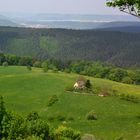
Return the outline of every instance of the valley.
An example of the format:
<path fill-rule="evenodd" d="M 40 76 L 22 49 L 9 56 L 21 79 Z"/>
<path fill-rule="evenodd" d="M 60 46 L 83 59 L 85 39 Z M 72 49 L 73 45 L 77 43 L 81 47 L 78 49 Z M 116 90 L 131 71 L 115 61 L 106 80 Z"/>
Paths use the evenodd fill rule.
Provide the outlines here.
<path fill-rule="evenodd" d="M 5 140 L 140 140 L 140 24 L 139 19 L 132 16 L 122 15 L 78 14 L 51 13 L 53 14 L 30 12 L 16 13 L 1 12 L 0 19 L 0 139 Z M 140 16 L 133 12 L 138 8 L 131 6 L 132 15 Z M 126 7 L 121 7 L 126 12 Z M 111 7 L 113 2 L 109 2 Z"/>
<path fill-rule="evenodd" d="M 54 59 L 65 61 L 65 62 L 70 61 L 84 60 L 91 61 L 99 61 L 104 63 L 111 64 L 121 67 L 129 67 L 127 68 L 136 67 L 140 67 L 140 60 L 139 49 L 140 51 L 139 43 L 140 37 L 139 33 L 131 33 L 112 31 L 89 30 L 79 30 L 57 29 L 42 29 L 28 28 L 24 28 L 0 27 L 0 52 L 7 54 L 11 54 L 19 56 L 28 56 L 33 57 L 40 60 L 44 60 L 53 58 Z"/>

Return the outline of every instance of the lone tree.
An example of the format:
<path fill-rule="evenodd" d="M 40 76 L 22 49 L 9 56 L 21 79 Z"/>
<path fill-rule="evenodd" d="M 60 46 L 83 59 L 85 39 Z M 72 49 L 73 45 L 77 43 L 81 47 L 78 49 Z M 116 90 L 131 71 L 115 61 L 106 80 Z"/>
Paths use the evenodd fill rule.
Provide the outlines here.
<path fill-rule="evenodd" d="M 123 12 L 134 16 L 138 18 L 140 18 L 140 0 L 107 0 L 107 6 L 112 7 L 116 8 L 115 7 L 119 8 L 119 10 Z"/>
<path fill-rule="evenodd" d="M 48 63 L 47 62 L 43 62 L 42 65 L 43 71 L 46 72 L 48 71 Z"/>
<path fill-rule="evenodd" d="M 91 89 L 92 86 L 90 80 L 87 80 L 85 84 L 85 86 L 87 89 Z"/>

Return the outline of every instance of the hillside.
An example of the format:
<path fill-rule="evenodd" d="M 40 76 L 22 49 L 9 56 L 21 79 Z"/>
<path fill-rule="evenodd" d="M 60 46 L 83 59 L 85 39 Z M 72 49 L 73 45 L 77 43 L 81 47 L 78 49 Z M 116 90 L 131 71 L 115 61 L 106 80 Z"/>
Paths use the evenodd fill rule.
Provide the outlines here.
<path fill-rule="evenodd" d="M 100 15 L 76 14 L 54 14 L 40 13 L 36 14 L 30 13 L 26 14 L 20 13 L 21 14 L 15 13 L 16 14 L 9 13 L 4 15 L 11 18 L 15 21 L 20 25 L 24 25 L 22 26 L 27 27 L 46 28 L 54 28 L 79 29 L 98 29 L 102 28 L 115 26 L 116 27 L 120 26 L 122 27 L 130 25 L 134 26 L 139 24 L 139 20 L 136 18 L 132 16 L 114 15 Z"/>
<path fill-rule="evenodd" d="M 86 60 L 99 61 L 125 67 L 140 67 L 140 54 L 139 56 L 140 49 L 139 45 L 140 35 L 139 33 L 127 33 L 112 31 L 87 30 L 78 30 L 56 29 L 44 29 L 22 28 L 16 28 L 0 27 L 0 51 L 6 53 L 11 54 L 15 54 L 21 56 L 29 56 L 36 57 L 39 59 L 53 58 L 63 60 L 61 61 L 78 60 Z"/>
<path fill-rule="evenodd" d="M 139 33 L 140 31 L 140 27 L 138 26 L 127 26 L 123 27 L 114 27 L 104 28 L 100 30 L 109 31 L 113 31 L 124 32 L 128 33 L 127 32 L 135 33 Z"/>
<path fill-rule="evenodd" d="M 100 27 L 99 31 L 100 30 L 109 31 L 114 31 L 124 32 L 128 33 L 126 32 L 136 33 L 140 33 L 140 22 L 112 22 L 104 24 Z"/>
<path fill-rule="evenodd" d="M 88 133 L 93 134 L 97 137 L 102 138 L 105 140 L 111 140 L 122 137 L 128 140 L 134 139 L 139 136 L 139 124 L 140 120 L 137 116 L 140 114 L 139 109 L 140 103 L 134 103 L 126 100 L 122 100 L 117 96 L 110 96 L 105 98 L 99 97 L 95 95 L 94 96 L 78 94 L 70 92 L 66 92 L 66 87 L 74 84 L 76 79 L 77 79 L 78 75 L 74 74 L 68 74 L 59 72 L 57 73 L 49 72 L 44 74 L 41 69 L 33 68 L 33 71 L 28 71 L 26 67 L 0 67 L 0 94 L 3 95 L 8 109 L 16 111 L 25 115 L 32 111 L 38 111 L 42 118 L 49 121 L 54 126 L 60 125 L 64 125 L 69 126 L 84 133 Z M 123 84 L 106 80 L 88 77 L 91 81 L 94 89 L 108 89 L 111 93 L 115 92 L 116 95 L 124 93 L 125 94 L 130 94 L 134 96 L 140 97 L 140 86 L 136 86 Z M 98 119 L 94 121 L 90 121 L 86 119 L 86 114 L 92 110 L 95 110 Z M 58 101 L 54 104 L 52 106 L 48 107 L 49 100 L 52 95 L 56 95 L 58 97 Z"/>

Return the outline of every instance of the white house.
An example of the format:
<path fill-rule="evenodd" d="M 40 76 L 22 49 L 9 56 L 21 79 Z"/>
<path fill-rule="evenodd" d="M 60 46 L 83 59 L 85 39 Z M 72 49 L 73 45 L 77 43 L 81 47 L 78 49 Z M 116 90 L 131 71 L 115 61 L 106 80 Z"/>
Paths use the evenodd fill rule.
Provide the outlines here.
<path fill-rule="evenodd" d="M 85 87 L 85 81 L 80 80 L 82 81 L 78 81 L 74 84 L 74 88 L 77 89 L 84 89 Z"/>

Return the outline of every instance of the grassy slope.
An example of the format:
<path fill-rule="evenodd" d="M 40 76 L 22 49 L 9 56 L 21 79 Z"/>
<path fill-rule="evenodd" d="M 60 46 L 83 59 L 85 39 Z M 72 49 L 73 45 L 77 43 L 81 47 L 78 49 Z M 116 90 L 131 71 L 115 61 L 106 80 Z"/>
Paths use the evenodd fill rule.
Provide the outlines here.
<path fill-rule="evenodd" d="M 67 117 L 65 118 L 73 117 L 75 121 L 69 121 L 66 119 L 66 125 L 74 128 L 79 130 L 84 133 L 91 133 L 101 137 L 107 140 L 114 140 L 116 137 L 123 136 L 128 140 L 135 140 L 135 136 L 140 135 L 140 120 L 136 117 L 140 112 L 139 108 L 140 104 L 137 104 L 121 100 L 117 97 L 111 97 L 103 98 L 95 96 L 82 95 L 78 95 L 71 93 L 65 92 L 65 87 L 74 83 L 77 77 L 75 74 L 55 73 L 50 72 L 45 74 L 39 69 L 33 69 L 32 72 L 28 71 L 25 67 L 9 67 L 5 68 L 0 66 L 0 94 L 5 97 L 6 104 L 8 108 L 19 112 L 23 114 L 27 114 L 33 110 L 38 111 L 44 119 L 46 119 L 51 116 L 56 116 L 61 115 Z M 114 82 L 107 80 L 98 79 L 94 78 L 90 78 L 94 86 L 100 88 L 105 88 L 110 90 L 114 90 L 118 93 L 125 93 L 134 94 L 140 97 L 140 86 L 127 85 Z M 98 121 L 87 121 L 85 117 L 87 113 L 94 109 L 98 116 Z M 59 96 L 59 101 L 51 107 L 47 107 L 48 101 L 50 96 L 55 94 Z M 62 123 L 55 120 L 51 123 L 56 126 Z"/>

